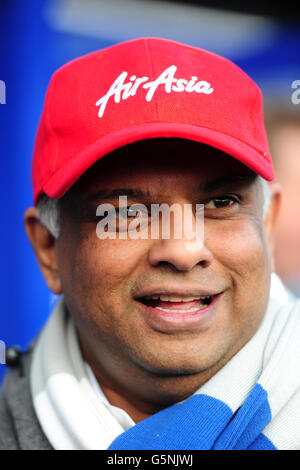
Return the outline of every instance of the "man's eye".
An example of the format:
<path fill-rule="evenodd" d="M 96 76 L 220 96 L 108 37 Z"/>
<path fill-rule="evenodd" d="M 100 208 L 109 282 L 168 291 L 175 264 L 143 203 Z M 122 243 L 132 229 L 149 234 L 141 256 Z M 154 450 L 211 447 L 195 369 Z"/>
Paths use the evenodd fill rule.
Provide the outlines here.
<path fill-rule="evenodd" d="M 133 206 L 123 207 L 116 209 L 116 215 L 120 218 L 131 218 L 140 217 L 144 215 L 145 215 L 145 211 L 138 207 L 138 205 Z"/>
<path fill-rule="evenodd" d="M 220 196 L 212 198 L 206 203 L 204 204 L 204 208 L 207 209 L 211 209 L 226 208 L 231 206 L 238 202 L 239 202 L 237 198 L 237 197 L 225 195 L 224 196 Z"/>

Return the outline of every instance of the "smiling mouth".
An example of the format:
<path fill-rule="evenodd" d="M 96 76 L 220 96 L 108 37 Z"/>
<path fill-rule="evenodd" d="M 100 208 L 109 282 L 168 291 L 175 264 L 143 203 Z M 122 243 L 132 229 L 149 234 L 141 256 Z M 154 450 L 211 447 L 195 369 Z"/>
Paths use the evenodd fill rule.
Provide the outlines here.
<path fill-rule="evenodd" d="M 159 310 L 163 312 L 177 314 L 193 314 L 193 312 L 197 312 L 200 310 L 204 309 L 210 305 L 216 295 L 201 296 L 191 297 L 179 297 L 171 296 L 162 295 L 158 296 L 152 296 L 150 297 L 146 296 L 138 299 L 141 303 L 148 307 L 154 308 Z"/>

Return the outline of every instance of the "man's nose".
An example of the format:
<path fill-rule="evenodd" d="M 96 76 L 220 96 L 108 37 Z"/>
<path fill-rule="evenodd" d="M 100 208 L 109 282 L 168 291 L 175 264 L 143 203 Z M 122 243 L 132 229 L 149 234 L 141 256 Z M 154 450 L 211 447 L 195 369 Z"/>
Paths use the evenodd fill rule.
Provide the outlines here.
<path fill-rule="evenodd" d="M 152 266 L 156 266 L 160 263 L 168 263 L 174 266 L 179 271 L 189 271 L 198 264 L 204 267 L 208 267 L 211 263 L 213 258 L 212 254 L 206 246 L 198 240 L 170 239 L 171 240 L 161 239 L 153 242 L 148 254 L 148 261 Z"/>
<path fill-rule="evenodd" d="M 213 257 L 212 253 L 205 244 L 204 237 L 204 222 L 203 211 L 202 214 L 202 218 L 198 219 L 198 228 L 201 227 L 200 230 L 195 232 L 191 237 L 191 233 L 188 229 L 189 225 L 188 221 L 192 218 L 194 222 L 195 219 L 190 208 L 184 214 L 182 219 L 183 229 L 179 237 L 174 236 L 175 230 L 171 230 L 172 235 L 166 238 L 162 236 L 152 242 L 151 247 L 148 253 L 148 261 L 152 266 L 156 266 L 160 263 L 168 263 L 174 266 L 179 271 L 189 271 L 198 264 L 203 267 L 207 267 L 211 264 Z"/>

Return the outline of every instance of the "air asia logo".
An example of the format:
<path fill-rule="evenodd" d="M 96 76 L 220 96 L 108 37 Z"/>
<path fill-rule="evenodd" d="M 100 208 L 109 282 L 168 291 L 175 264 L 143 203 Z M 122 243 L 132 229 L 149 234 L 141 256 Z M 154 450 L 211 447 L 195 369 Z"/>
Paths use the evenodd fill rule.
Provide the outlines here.
<path fill-rule="evenodd" d="M 134 75 L 129 78 L 129 82 L 125 83 L 128 75 L 126 71 L 122 72 L 113 83 L 106 94 L 99 99 L 94 105 L 99 106 L 98 118 L 101 118 L 104 114 L 108 102 L 111 97 L 114 97 L 115 103 L 120 103 L 120 99 L 125 100 L 136 95 L 137 90 L 141 88 L 148 90 L 145 99 L 148 103 L 151 101 L 157 88 L 161 85 L 164 85 L 165 93 L 178 92 L 192 92 L 210 94 L 214 91 L 210 83 L 204 80 L 198 80 L 198 76 L 192 76 L 189 80 L 182 78 L 175 78 L 176 66 L 172 65 L 162 72 L 156 80 L 149 82 L 149 77 L 137 77 Z"/>

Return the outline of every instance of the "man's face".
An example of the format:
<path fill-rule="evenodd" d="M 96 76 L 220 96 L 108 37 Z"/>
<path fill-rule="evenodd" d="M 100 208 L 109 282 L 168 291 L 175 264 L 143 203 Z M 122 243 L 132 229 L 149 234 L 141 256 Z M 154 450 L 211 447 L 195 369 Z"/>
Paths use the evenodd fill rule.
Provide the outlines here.
<path fill-rule="evenodd" d="M 270 275 L 270 255 L 263 222 L 261 188 L 254 173 L 236 160 L 206 146 L 178 139 L 159 139 L 134 144 L 119 150 L 101 160 L 81 178 L 63 204 L 62 213 L 62 233 L 57 244 L 57 254 L 62 288 L 68 308 L 75 320 L 83 349 L 88 357 L 92 357 L 110 376 L 120 367 L 123 372 L 135 370 L 158 376 L 198 374 L 209 369 L 216 370 L 238 351 L 252 336 L 260 324 L 268 302 Z M 96 209 L 99 204 L 108 203 L 118 207 L 118 190 L 127 195 L 128 206 L 139 202 L 149 207 L 153 204 L 204 204 L 204 245 L 197 240 L 177 239 L 98 239 L 96 232 Z M 148 300 L 144 297 L 158 297 L 162 295 L 195 297 L 211 294 L 213 302 L 201 312 L 202 304 L 200 300 L 185 305 L 199 305 L 197 313 L 166 312 L 158 307 L 167 305 L 158 299 Z M 179 307 L 170 303 L 170 309 Z"/>

